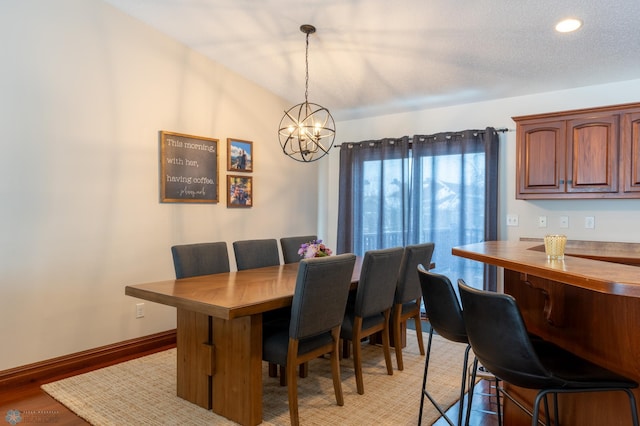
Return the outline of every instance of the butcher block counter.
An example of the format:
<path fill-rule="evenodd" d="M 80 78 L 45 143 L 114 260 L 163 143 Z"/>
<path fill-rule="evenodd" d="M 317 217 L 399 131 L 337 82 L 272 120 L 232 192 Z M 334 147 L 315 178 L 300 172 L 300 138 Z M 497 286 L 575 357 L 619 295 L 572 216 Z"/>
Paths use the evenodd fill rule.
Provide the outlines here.
<path fill-rule="evenodd" d="M 542 240 L 524 239 L 520 241 L 493 241 L 452 248 L 453 255 L 504 268 L 504 291 L 516 298 L 529 331 L 585 358 L 640 382 L 640 267 L 640 244 L 578 241 L 568 241 L 563 261 L 547 261 Z M 627 397 L 620 392 L 559 395 L 560 423 L 564 425 L 604 425 L 631 424 Z M 531 419 L 512 403 L 505 400 L 505 425 L 530 424 Z M 535 391 L 526 390 L 505 384 L 507 391 L 531 409 Z M 635 390 L 636 399 L 640 400 L 640 392 Z M 458 277 L 449 277 L 454 281 Z"/>

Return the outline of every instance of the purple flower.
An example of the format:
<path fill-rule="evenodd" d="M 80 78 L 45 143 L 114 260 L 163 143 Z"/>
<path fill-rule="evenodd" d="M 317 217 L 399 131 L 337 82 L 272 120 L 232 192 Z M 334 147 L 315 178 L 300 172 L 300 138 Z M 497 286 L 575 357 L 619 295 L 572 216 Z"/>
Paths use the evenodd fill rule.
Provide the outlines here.
<path fill-rule="evenodd" d="M 322 240 L 313 240 L 309 242 L 302 244 L 298 252 L 299 255 L 304 258 L 323 257 L 331 255 L 332 251 L 322 244 Z"/>

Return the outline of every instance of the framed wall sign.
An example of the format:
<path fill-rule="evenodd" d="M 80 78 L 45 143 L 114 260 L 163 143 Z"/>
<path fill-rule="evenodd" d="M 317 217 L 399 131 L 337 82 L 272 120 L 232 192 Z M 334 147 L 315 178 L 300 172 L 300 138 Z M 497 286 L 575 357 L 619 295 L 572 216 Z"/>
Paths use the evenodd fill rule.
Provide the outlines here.
<path fill-rule="evenodd" d="M 254 144 L 250 141 L 228 138 L 227 141 L 227 169 L 230 171 L 249 172 L 253 172 L 253 151 L 252 146 Z"/>
<path fill-rule="evenodd" d="M 164 131 L 160 131 L 160 202 L 207 203 L 218 203 L 218 139 L 208 138 Z"/>
<path fill-rule="evenodd" d="M 248 176 L 227 175 L 227 207 L 252 207 L 253 203 L 253 192 L 252 177 Z"/>

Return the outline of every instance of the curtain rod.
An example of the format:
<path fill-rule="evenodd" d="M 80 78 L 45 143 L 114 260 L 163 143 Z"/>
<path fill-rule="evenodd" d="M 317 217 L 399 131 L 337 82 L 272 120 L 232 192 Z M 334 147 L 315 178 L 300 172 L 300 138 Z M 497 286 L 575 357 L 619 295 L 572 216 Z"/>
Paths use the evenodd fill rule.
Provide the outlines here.
<path fill-rule="evenodd" d="M 504 127 L 502 128 L 495 128 L 494 130 L 499 133 L 503 133 L 508 132 L 515 131 L 515 129 L 511 129 Z M 476 132 L 480 134 L 486 133 L 485 132 L 485 130 L 477 130 Z M 409 143 L 412 143 L 413 138 L 409 136 Z M 462 135 L 462 133 L 452 132 L 450 132 L 449 133 L 456 134 Z M 337 144 L 339 145 L 335 145 L 333 146 L 339 148 L 343 144 Z M 351 143 L 361 143 L 359 142 L 348 142 Z M 440 132 L 443 133 L 448 133 L 446 132 Z"/>

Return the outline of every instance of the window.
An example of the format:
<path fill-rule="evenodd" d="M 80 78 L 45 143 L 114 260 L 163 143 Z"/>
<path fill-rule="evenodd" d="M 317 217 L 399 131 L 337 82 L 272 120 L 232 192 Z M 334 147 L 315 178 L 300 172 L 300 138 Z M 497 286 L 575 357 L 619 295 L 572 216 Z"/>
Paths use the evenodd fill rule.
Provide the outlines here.
<path fill-rule="evenodd" d="M 404 233 L 402 216 L 404 208 L 404 186 L 408 179 L 407 173 L 408 167 L 403 167 L 403 163 L 407 161 L 402 159 L 392 159 L 390 160 L 375 160 L 365 161 L 363 167 L 362 221 L 363 233 L 361 254 L 370 249 L 394 247 L 404 245 Z"/>
<path fill-rule="evenodd" d="M 462 278 L 471 285 L 482 288 L 495 288 L 495 279 L 486 283 L 484 264 L 452 256 L 451 247 L 497 238 L 497 133 L 492 129 L 414 137 L 411 144 L 407 138 L 363 142 L 356 144 L 342 144 L 341 150 L 338 252 L 351 251 L 361 256 L 368 250 L 428 242 L 435 242 L 434 260 L 437 272 L 446 275 L 453 281 Z"/>

